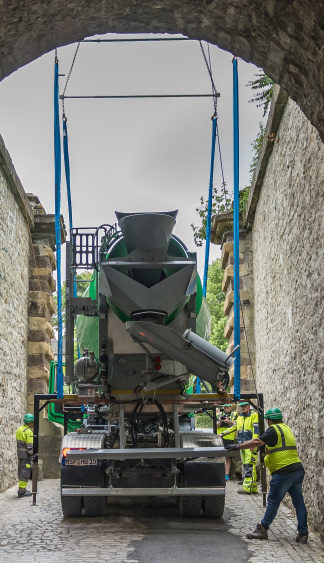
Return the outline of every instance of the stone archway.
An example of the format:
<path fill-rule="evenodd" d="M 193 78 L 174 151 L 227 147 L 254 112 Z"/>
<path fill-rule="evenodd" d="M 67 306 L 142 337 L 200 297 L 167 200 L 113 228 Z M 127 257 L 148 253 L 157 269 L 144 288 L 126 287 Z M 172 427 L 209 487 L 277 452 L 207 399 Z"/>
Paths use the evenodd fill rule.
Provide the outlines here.
<path fill-rule="evenodd" d="M 280 84 L 299 105 L 324 140 L 324 76 L 322 71 L 324 60 L 324 13 L 321 2 L 317 0 L 269 0 L 265 3 L 257 0 L 160 0 L 153 2 L 146 0 L 125 0 L 118 2 L 110 0 L 23 0 L 13 0 L 9 3 L 2 3 L 1 10 L 0 37 L 0 80 L 19 68 L 58 46 L 69 44 L 88 36 L 110 32 L 127 33 L 151 32 L 181 33 L 195 39 L 203 39 L 261 67 L 276 83 Z"/>

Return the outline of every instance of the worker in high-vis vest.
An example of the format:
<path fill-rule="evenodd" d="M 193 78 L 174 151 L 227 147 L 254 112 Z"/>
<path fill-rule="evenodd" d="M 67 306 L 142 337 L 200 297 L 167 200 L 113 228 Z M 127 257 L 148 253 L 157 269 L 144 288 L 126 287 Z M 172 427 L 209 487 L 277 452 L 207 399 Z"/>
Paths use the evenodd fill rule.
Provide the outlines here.
<path fill-rule="evenodd" d="M 18 477 L 19 481 L 18 498 L 20 498 L 33 495 L 30 491 L 27 490 L 28 480 L 30 476 L 32 467 L 33 445 L 33 435 L 34 415 L 30 413 L 26 413 L 23 420 L 24 424 L 16 430 L 17 449 L 18 461 Z"/>
<path fill-rule="evenodd" d="M 266 445 L 264 462 L 271 474 L 270 488 L 265 515 L 254 531 L 245 536 L 249 539 L 268 539 L 268 530 L 276 515 L 280 504 L 286 494 L 290 495 L 296 512 L 298 524 L 297 530 L 296 541 L 305 545 L 308 539 L 307 512 L 303 497 L 302 488 L 305 472 L 302 464 L 298 456 L 295 438 L 291 430 L 287 425 L 283 423 L 283 417 L 279 408 L 271 408 L 264 415 L 268 422 L 268 429 L 258 438 L 253 439 L 243 444 L 239 444 L 229 445 L 227 449 L 241 449 L 259 447 L 265 444 Z"/>
<path fill-rule="evenodd" d="M 221 411 L 217 416 L 217 433 L 221 434 L 230 429 L 234 426 L 238 417 L 238 413 L 232 409 L 232 404 L 224 404 Z M 230 473 L 232 458 L 230 457 L 225 457 L 225 479 L 228 480 L 230 479 Z M 225 444 L 234 444 L 235 438 L 235 429 L 233 431 L 227 434 L 223 439 Z"/>
<path fill-rule="evenodd" d="M 247 402 L 243 401 L 238 404 L 242 408 L 242 413 L 238 416 L 235 424 L 229 429 L 219 434 L 219 436 L 224 437 L 225 440 L 227 435 L 237 430 L 238 434 L 238 445 L 246 442 L 259 436 L 259 430 L 258 415 L 255 411 L 251 410 L 251 405 Z M 253 448 L 246 451 L 244 450 L 241 451 L 242 468 L 242 480 L 238 483 L 243 485 L 243 488 L 236 491 L 240 494 L 254 494 L 258 493 L 256 468 L 257 462 L 257 448 Z"/>

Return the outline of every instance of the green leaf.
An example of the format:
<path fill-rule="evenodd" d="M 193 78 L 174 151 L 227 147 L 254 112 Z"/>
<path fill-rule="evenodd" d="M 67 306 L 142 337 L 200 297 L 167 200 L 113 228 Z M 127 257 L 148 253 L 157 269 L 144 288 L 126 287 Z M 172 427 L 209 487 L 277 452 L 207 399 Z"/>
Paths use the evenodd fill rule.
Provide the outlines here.
<path fill-rule="evenodd" d="M 247 86 L 249 86 L 252 90 L 256 91 L 253 98 L 248 102 L 252 103 L 256 103 L 257 107 L 263 107 L 263 117 L 265 117 L 267 113 L 270 106 L 271 100 L 273 95 L 274 81 L 262 72 L 255 74 L 256 79 L 248 82 Z"/>
<path fill-rule="evenodd" d="M 211 327 L 211 333 L 209 341 L 214 345 L 224 351 L 228 348 L 228 341 L 224 335 L 224 330 L 227 320 L 227 316 L 224 315 L 223 308 L 226 294 L 222 289 L 222 282 L 224 274 L 224 270 L 222 268 L 220 259 L 217 259 L 209 265 L 208 274 L 206 297 L 207 302 L 210 310 L 212 326 Z"/>
<path fill-rule="evenodd" d="M 205 201 L 203 195 L 200 198 L 200 207 L 195 208 L 198 215 L 202 220 L 200 225 L 198 227 L 191 223 L 191 227 L 193 231 L 194 240 L 196 247 L 201 247 L 203 243 L 206 238 L 207 218 L 208 208 L 208 200 Z M 212 213 L 213 215 L 226 212 L 230 209 L 231 205 L 231 201 L 228 197 L 228 191 L 225 183 L 222 187 L 222 192 L 219 194 L 216 187 L 213 188 L 212 197 Z"/>

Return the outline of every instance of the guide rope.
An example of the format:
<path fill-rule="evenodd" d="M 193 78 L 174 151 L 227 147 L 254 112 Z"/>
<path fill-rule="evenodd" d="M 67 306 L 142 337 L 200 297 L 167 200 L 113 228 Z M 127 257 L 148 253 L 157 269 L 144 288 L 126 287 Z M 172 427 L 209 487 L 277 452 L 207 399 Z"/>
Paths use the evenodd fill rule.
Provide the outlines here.
<path fill-rule="evenodd" d="M 210 54 L 209 45 L 207 46 L 208 50 L 208 59 L 201 41 L 199 41 L 201 50 L 211 82 L 214 107 L 214 113 L 212 117 L 212 136 L 211 155 L 210 174 L 208 198 L 206 229 L 206 237 L 205 260 L 203 286 L 203 294 L 206 298 L 208 277 L 209 257 L 211 233 L 211 222 L 213 206 L 213 180 L 214 172 L 215 152 L 216 140 L 217 138 L 221 169 L 223 191 L 224 189 L 225 205 L 227 206 L 225 183 L 219 136 L 217 120 L 218 119 L 217 106 L 217 102 L 219 94 L 216 88 L 213 77 Z"/>
<path fill-rule="evenodd" d="M 78 42 L 74 56 L 72 62 L 67 78 L 63 91 L 62 100 L 63 118 L 66 122 L 65 109 L 64 98 L 67 87 L 72 73 L 76 58 L 79 50 L 80 44 L 80 42 Z"/>
<path fill-rule="evenodd" d="M 64 161 L 65 173 L 67 192 L 68 208 L 69 218 L 69 225 L 70 233 L 73 228 L 72 200 L 71 193 L 70 168 L 69 152 L 68 141 L 67 118 L 65 113 L 64 96 L 72 73 L 77 55 L 80 47 L 80 41 L 77 45 L 73 59 L 71 65 L 64 88 L 63 92 L 62 101 L 63 123 L 63 149 Z M 77 284 L 74 278 L 73 290 L 75 298 L 77 296 Z M 78 358 L 80 358 L 80 351 L 79 342 L 77 336 L 77 350 Z"/>
<path fill-rule="evenodd" d="M 199 41 L 200 46 L 202 53 L 207 69 L 210 78 L 212 89 L 213 96 L 214 110 L 214 115 L 212 116 L 212 120 L 215 116 L 217 120 L 217 116 L 218 118 L 217 111 L 217 101 L 218 97 L 217 95 L 218 93 L 213 79 L 212 72 L 210 54 L 209 49 L 209 44 L 208 47 L 209 62 L 207 59 L 202 43 L 202 41 Z"/>
<path fill-rule="evenodd" d="M 214 104 L 214 116 L 218 119 L 217 107 L 217 103 L 219 95 L 217 90 L 213 79 L 210 52 L 209 44 L 207 44 L 208 52 L 208 61 L 201 41 L 199 41 L 201 49 L 206 66 L 211 81 Z M 227 199 L 226 188 L 226 184 L 224 176 L 223 164 L 221 150 L 220 140 L 219 129 L 217 129 L 217 139 L 219 154 L 220 163 L 222 179 L 222 184 L 225 206 L 227 208 L 229 203 Z"/>
<path fill-rule="evenodd" d="M 245 334 L 245 338 L 247 345 L 248 355 L 249 357 L 252 374 L 255 389 L 257 396 L 257 401 L 260 413 L 261 411 L 262 413 L 262 408 L 257 387 L 256 380 L 251 359 L 251 356 L 249 344 L 247 334 L 245 322 L 243 309 L 241 299 L 240 301 L 240 306 L 243 324 L 244 334 Z"/>
<path fill-rule="evenodd" d="M 58 350 L 57 373 L 57 396 L 59 399 L 63 398 L 63 378 L 62 355 L 62 303 L 61 280 L 61 215 L 60 211 L 61 197 L 61 149 L 60 134 L 59 111 L 59 71 L 57 53 L 55 49 L 54 80 L 54 149 L 55 171 L 55 225 L 56 247 L 57 271 L 57 307 L 58 329 Z"/>
<path fill-rule="evenodd" d="M 214 163 L 215 159 L 215 150 L 217 130 L 217 119 L 215 114 L 212 119 L 212 136 L 211 157 L 210 172 L 209 189 L 208 204 L 207 213 L 206 236 L 205 261 L 204 273 L 203 286 L 203 294 L 206 299 L 207 284 L 208 278 L 209 254 L 210 249 L 211 229 L 212 208 L 213 190 Z"/>

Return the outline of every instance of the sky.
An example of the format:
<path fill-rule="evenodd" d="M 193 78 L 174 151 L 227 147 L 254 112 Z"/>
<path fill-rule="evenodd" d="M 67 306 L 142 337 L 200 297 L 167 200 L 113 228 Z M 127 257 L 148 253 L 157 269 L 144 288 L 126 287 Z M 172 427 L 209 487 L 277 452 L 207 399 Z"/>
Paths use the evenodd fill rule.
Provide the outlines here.
<path fill-rule="evenodd" d="M 175 232 L 191 251 L 198 250 L 198 270 L 203 277 L 205 249 L 194 247 L 192 224 L 199 225 L 196 207 L 200 205 L 200 196 L 208 197 L 211 151 L 211 139 L 213 107 L 212 98 L 178 98 L 180 99 L 109 100 L 105 99 L 65 100 L 65 109 L 68 123 L 73 221 L 74 227 L 96 227 L 105 223 L 116 223 L 114 211 L 127 212 L 179 210 Z M 198 41 L 164 41 L 157 42 L 81 43 L 72 74 L 65 95 L 198 94 L 211 93 L 211 84 Z M 54 71 L 54 52 L 50 52 L 15 72 L 0 83 L 0 131 L 25 191 L 37 194 L 47 213 L 54 213 L 53 85 Z M 231 194 L 233 185 L 232 55 L 210 44 L 210 53 L 214 83 L 220 95 L 218 99 L 218 123 L 225 180 Z M 255 78 L 258 68 L 241 60 L 238 64 L 239 74 L 240 132 L 240 189 L 250 183 L 249 167 L 252 159 L 252 143 L 258 132 L 258 124 L 262 119 L 262 109 L 249 102 L 254 95 L 246 84 Z M 58 49 L 60 80 L 60 93 L 62 93 L 76 48 L 74 44 Z M 68 218 L 65 180 L 62 172 L 62 211 L 67 226 Z M 220 162 L 216 153 L 215 163 L 214 186 L 221 190 Z M 219 247 L 211 244 L 210 262 L 221 254 Z M 106 34 L 105 38 L 132 37 L 127 35 Z M 136 38 L 150 36 L 137 34 Z"/>

